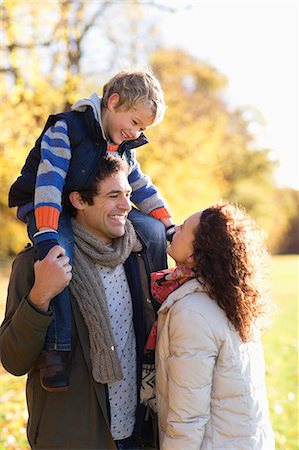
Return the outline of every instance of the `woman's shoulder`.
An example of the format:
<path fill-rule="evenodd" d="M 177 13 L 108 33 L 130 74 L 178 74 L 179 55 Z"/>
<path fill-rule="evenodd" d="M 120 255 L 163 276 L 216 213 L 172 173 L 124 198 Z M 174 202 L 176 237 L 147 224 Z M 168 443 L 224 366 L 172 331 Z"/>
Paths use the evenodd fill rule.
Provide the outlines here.
<path fill-rule="evenodd" d="M 170 320 L 177 322 L 180 321 L 197 324 L 201 323 L 212 329 L 222 329 L 221 334 L 222 335 L 227 324 L 227 319 L 225 313 L 218 305 L 215 300 L 211 299 L 197 280 L 191 280 L 186 283 L 171 294 L 170 294 L 165 303 L 163 303 L 159 311 L 159 315 L 167 314 Z"/>
<path fill-rule="evenodd" d="M 222 315 L 222 311 L 219 307 L 216 301 L 209 297 L 209 296 L 199 281 L 195 280 L 191 280 L 177 290 L 176 296 L 173 298 L 177 301 L 172 301 L 172 307 L 174 311 L 178 311 L 184 309 L 188 309 L 198 313 L 207 314 L 218 314 Z"/>

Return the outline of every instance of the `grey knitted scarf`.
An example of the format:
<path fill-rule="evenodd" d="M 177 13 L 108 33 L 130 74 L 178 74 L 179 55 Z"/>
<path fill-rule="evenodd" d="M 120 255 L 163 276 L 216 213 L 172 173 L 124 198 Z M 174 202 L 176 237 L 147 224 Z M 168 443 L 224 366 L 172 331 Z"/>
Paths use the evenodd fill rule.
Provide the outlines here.
<path fill-rule="evenodd" d="M 83 227 L 78 224 L 76 220 L 72 220 L 72 224 L 74 235 L 74 251 L 72 275 L 72 280 L 70 284 L 70 290 L 72 295 L 77 302 L 85 323 L 88 329 L 90 344 L 90 354 L 92 369 L 92 374 L 95 381 L 101 383 L 112 383 L 123 378 L 122 370 L 115 346 L 115 344 L 110 322 L 110 318 L 104 288 L 96 265 L 111 267 L 115 267 L 120 264 L 124 263 L 132 251 L 140 251 L 142 248 L 131 222 L 127 221 L 125 228 L 125 233 L 123 237 L 114 239 L 111 246 L 105 245 Z"/>

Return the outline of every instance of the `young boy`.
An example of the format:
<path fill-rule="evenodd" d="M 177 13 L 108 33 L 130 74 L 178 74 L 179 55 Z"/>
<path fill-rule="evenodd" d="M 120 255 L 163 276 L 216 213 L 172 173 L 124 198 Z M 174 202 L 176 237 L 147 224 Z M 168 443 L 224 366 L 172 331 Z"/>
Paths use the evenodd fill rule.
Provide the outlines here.
<path fill-rule="evenodd" d="M 104 85 L 102 99 L 95 92 L 90 98 L 78 101 L 72 107 L 72 111 L 49 116 L 43 131 L 28 156 L 20 176 L 11 187 L 9 195 L 9 207 L 18 206 L 18 218 L 27 223 L 29 235 L 36 247 L 38 259 L 43 259 L 51 248 L 59 243 L 64 248 L 71 261 L 73 250 L 73 239 L 69 215 L 63 210 L 63 199 L 72 191 L 86 189 L 92 182 L 98 170 L 101 159 L 108 151 L 126 160 L 129 166 L 129 182 L 132 188 L 132 201 L 138 209 L 133 209 L 129 216 L 148 251 L 148 268 L 150 272 L 166 267 L 166 238 L 171 239 L 174 226 L 171 217 L 171 213 L 165 201 L 151 181 L 141 170 L 135 156 L 135 149 L 148 142 L 143 133 L 146 129 L 163 121 L 165 110 L 164 96 L 159 82 L 150 72 L 136 71 L 131 72 L 121 71 Z M 67 355 L 71 348 L 71 328 L 69 292 L 66 288 L 59 296 L 52 300 L 51 305 L 54 319 L 48 329 L 44 350 L 39 358 L 40 378 L 42 386 L 48 391 L 55 392 L 69 389 L 69 382 L 66 369 Z"/>

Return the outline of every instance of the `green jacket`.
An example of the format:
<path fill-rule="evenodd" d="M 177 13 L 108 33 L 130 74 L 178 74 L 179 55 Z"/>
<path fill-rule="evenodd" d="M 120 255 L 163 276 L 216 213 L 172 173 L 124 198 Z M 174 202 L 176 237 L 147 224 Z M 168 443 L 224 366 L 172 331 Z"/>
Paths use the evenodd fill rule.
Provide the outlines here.
<path fill-rule="evenodd" d="M 55 393 L 46 392 L 41 386 L 39 380 L 39 373 L 36 367 L 36 361 L 42 349 L 48 326 L 52 319 L 51 312 L 43 313 L 35 308 L 30 302 L 27 297 L 34 280 L 34 252 L 32 246 L 19 254 L 13 264 L 9 285 L 5 317 L 0 329 L 0 351 L 2 364 L 7 371 L 14 375 L 19 376 L 28 373 L 26 391 L 29 416 L 27 430 L 27 435 L 31 448 L 46 449 L 115 449 L 116 447 L 109 430 L 109 416 L 106 397 L 106 386 L 95 382 L 91 374 L 88 332 L 76 302 L 71 298 L 72 310 L 72 348 L 70 356 L 70 391 Z M 146 295 L 147 277 L 141 255 L 135 256 L 136 273 L 140 273 L 142 277 L 143 303 L 143 321 L 146 337 L 155 319 L 155 314 L 153 308 Z M 136 421 L 139 425 L 136 433 L 140 435 L 149 430 L 150 439 L 153 435 L 151 422 L 145 420 L 147 416 L 144 405 L 139 405 L 136 414 Z M 140 327 L 140 317 L 136 326 Z M 140 372 L 137 377 L 140 381 Z"/>

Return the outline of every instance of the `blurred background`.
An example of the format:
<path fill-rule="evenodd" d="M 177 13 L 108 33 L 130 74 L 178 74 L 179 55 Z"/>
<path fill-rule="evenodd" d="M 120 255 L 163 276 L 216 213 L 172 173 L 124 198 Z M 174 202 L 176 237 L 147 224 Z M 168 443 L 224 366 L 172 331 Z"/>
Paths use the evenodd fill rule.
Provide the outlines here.
<path fill-rule="evenodd" d="M 27 154 L 38 137 L 49 114 L 67 110 L 73 102 L 96 91 L 100 96 L 102 86 L 115 72 L 123 68 L 150 67 L 161 82 L 168 107 L 164 123 L 146 133 L 151 144 L 136 154 L 145 172 L 149 173 L 168 201 L 178 222 L 195 209 L 206 207 L 221 197 L 242 203 L 268 233 L 270 250 L 275 253 L 299 253 L 298 198 L 299 181 L 298 164 L 298 15 L 297 2 L 244 1 L 102 1 L 62 0 L 39 2 L 5 1 L 1 2 L 1 89 L 0 212 L 0 250 L 2 255 L 16 253 L 27 239 L 24 225 L 15 221 L 15 210 L 7 209 L 7 192 L 23 165 Z"/>
<path fill-rule="evenodd" d="M 146 133 L 151 143 L 136 153 L 143 169 L 160 189 L 173 211 L 175 223 L 179 223 L 190 213 L 206 207 L 222 198 L 240 203 L 268 233 L 269 248 L 273 256 L 273 290 L 278 312 L 272 332 L 265 339 L 271 413 L 276 433 L 277 449 L 298 449 L 298 366 L 297 351 L 299 222 L 298 103 L 298 1 L 162 1 L 100 1 L 96 0 L 8 1 L 2 0 L 0 4 L 1 16 L 1 56 L 0 67 L 1 87 L 0 196 L 0 308 L 1 321 L 4 311 L 6 286 L 12 258 L 28 241 L 25 226 L 15 219 L 16 211 L 7 207 L 8 188 L 19 174 L 28 153 L 39 136 L 49 115 L 69 109 L 72 103 L 95 92 L 101 95 L 103 84 L 119 69 L 150 68 L 161 82 L 168 108 L 163 122 Z M 15 379 L 0 369 L 1 407 L 0 413 L 3 435 L 0 439 L 0 448 L 26 448 L 25 427 L 24 379 Z"/>

